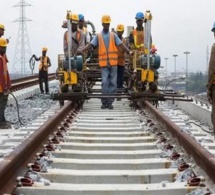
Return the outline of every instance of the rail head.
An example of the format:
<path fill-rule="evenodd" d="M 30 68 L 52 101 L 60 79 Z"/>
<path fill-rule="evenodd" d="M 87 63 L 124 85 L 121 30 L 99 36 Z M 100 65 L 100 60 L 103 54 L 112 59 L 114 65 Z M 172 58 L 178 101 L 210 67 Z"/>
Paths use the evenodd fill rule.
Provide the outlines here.
<path fill-rule="evenodd" d="M 167 117 L 153 106 L 153 105 L 146 101 L 144 104 L 145 108 L 155 115 L 155 117 L 158 122 L 160 121 L 161 123 L 165 125 L 166 129 L 171 133 L 173 137 L 176 137 L 180 144 L 183 146 L 187 153 L 191 155 L 195 161 L 208 175 L 215 183 L 215 156 L 209 152 L 197 142 L 189 135 L 181 130 L 180 127 L 175 124 Z"/>
<path fill-rule="evenodd" d="M 20 175 L 27 170 L 26 168 L 27 164 L 31 162 L 33 160 L 35 160 L 35 155 L 37 152 L 42 150 L 42 143 L 45 143 L 49 138 L 50 134 L 52 134 L 57 128 L 60 124 L 59 124 L 68 114 L 72 109 L 73 108 L 77 108 L 78 110 L 78 106 L 71 102 L 69 102 L 58 112 L 52 117 L 45 124 L 40 127 L 31 135 L 23 142 L 11 153 L 4 159 L 1 161 L 0 172 L 0 194 L 11 193 L 12 193 L 12 191 L 16 186 L 16 178 Z"/>

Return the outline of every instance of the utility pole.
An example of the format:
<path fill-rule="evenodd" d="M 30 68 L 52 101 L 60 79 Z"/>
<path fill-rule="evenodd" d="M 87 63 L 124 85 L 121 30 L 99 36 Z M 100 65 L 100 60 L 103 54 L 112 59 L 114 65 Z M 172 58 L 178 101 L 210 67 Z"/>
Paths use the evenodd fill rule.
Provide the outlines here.
<path fill-rule="evenodd" d="M 185 51 L 184 53 L 186 56 L 186 90 L 185 90 L 187 94 L 187 88 L 188 74 L 188 54 L 190 54 L 190 52 L 189 51 Z"/>
<path fill-rule="evenodd" d="M 20 0 L 20 2 L 13 7 L 19 7 L 20 11 L 20 13 L 19 18 L 14 21 L 19 23 L 19 26 L 17 39 L 14 56 L 13 63 L 13 70 L 18 70 L 21 74 L 23 76 L 27 73 L 26 70 L 26 63 L 27 65 L 31 55 L 30 41 L 29 43 L 29 41 L 27 27 L 26 22 L 32 21 L 30 19 L 26 18 L 25 13 L 25 7 L 28 6 L 32 6 L 24 1 L 26 0 Z M 21 69 L 20 67 L 21 64 Z"/>
<path fill-rule="evenodd" d="M 175 54 L 172 56 L 174 57 L 174 61 L 175 71 L 175 91 L 176 89 L 176 81 L 177 83 L 176 78 L 176 57 L 179 55 Z"/>
<path fill-rule="evenodd" d="M 166 61 L 166 86 L 167 84 L 167 75 L 168 77 L 167 72 L 167 62 L 168 58 L 164 58 Z"/>

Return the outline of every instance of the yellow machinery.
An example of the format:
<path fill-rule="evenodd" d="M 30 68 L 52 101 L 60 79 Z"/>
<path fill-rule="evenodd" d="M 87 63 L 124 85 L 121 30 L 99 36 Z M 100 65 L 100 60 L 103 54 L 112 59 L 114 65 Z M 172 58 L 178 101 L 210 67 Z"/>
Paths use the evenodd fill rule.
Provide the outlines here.
<path fill-rule="evenodd" d="M 158 78 L 158 74 L 157 69 L 159 69 L 160 65 L 160 56 L 155 53 L 156 52 L 151 52 L 151 45 L 152 47 L 151 38 L 151 25 L 152 15 L 150 11 L 146 11 L 144 19 L 145 24 L 144 25 L 144 47 L 143 51 L 140 51 L 134 50 L 134 53 L 131 68 L 130 66 L 130 71 L 134 71 L 131 74 L 135 75 L 134 76 L 130 78 L 134 80 L 130 83 L 132 83 L 129 87 L 129 89 L 135 92 L 142 92 L 148 90 L 150 90 L 150 86 L 155 86 L 154 84 Z"/>
<path fill-rule="evenodd" d="M 110 94 L 103 94 L 100 89 L 94 89 L 93 85 L 98 81 L 102 82 L 101 69 L 98 63 L 98 53 L 96 49 L 90 50 L 88 54 L 84 63 L 82 56 L 71 56 L 71 48 L 72 44 L 71 35 L 71 24 L 70 17 L 72 12 L 68 11 L 67 14 L 68 42 L 68 55 L 62 54 L 58 55 L 58 66 L 57 75 L 60 82 L 60 88 L 59 93 L 53 94 L 53 100 L 60 100 L 61 105 L 63 105 L 63 101 L 66 100 L 76 101 L 81 104 L 85 99 L 96 98 L 106 98 L 110 97 Z M 151 24 L 152 16 L 149 10 L 145 15 L 144 38 L 144 44 L 142 43 L 144 47 L 144 51 L 138 51 L 134 50 L 133 60 L 127 60 L 125 72 L 125 88 L 117 89 L 117 93 L 111 95 L 111 97 L 116 98 L 124 98 L 136 101 L 139 99 L 155 100 L 164 101 L 171 98 L 165 96 L 178 97 L 182 97 L 175 94 L 157 94 L 157 83 L 158 75 L 157 70 L 160 66 L 160 56 L 155 53 L 151 51 Z"/>
<path fill-rule="evenodd" d="M 83 59 L 81 55 L 77 56 L 72 56 L 71 53 L 72 43 L 71 36 L 72 38 L 71 31 L 71 12 L 69 11 L 68 10 L 66 18 L 67 20 L 68 40 L 68 54 L 59 54 L 58 57 L 58 68 L 57 73 L 56 73 L 60 81 L 61 92 L 69 92 L 67 91 L 74 92 L 80 91 L 82 90 L 79 80 L 81 80 L 82 74 L 81 74 L 83 67 Z"/>
<path fill-rule="evenodd" d="M 61 81 L 65 84 L 70 85 L 74 85 L 78 84 L 78 72 L 83 70 L 82 69 L 83 63 L 82 56 L 78 56 L 72 57 L 70 58 L 72 67 L 70 72 L 67 70 L 68 62 L 69 61 L 65 59 L 65 55 L 63 54 L 59 54 L 58 57 L 58 69 L 57 74 L 61 77 Z M 75 64 L 76 62 L 76 66 Z"/>

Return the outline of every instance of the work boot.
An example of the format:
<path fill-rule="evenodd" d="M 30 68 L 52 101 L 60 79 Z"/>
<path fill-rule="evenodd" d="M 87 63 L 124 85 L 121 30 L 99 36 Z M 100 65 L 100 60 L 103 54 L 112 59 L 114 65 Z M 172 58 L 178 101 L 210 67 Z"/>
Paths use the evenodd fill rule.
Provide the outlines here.
<path fill-rule="evenodd" d="M 0 129 L 11 129 L 11 124 L 10 124 L 6 122 L 2 122 L 4 123 L 0 123 Z"/>
<path fill-rule="evenodd" d="M 102 104 L 101 107 L 101 109 L 103 109 L 107 108 L 106 105 L 107 104 Z"/>
<path fill-rule="evenodd" d="M 64 106 L 64 100 L 59 100 L 59 102 L 60 108 Z"/>
<path fill-rule="evenodd" d="M 112 104 L 108 104 L 107 108 L 109 109 L 113 109 L 113 105 Z"/>

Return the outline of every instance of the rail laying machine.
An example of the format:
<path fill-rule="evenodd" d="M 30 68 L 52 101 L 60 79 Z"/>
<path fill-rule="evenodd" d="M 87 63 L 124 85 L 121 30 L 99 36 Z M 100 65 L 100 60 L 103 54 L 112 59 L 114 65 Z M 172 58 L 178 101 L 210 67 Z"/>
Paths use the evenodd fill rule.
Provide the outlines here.
<path fill-rule="evenodd" d="M 79 101 L 83 102 L 84 100 L 94 98 L 103 98 L 107 97 L 118 98 L 126 98 L 135 101 L 139 100 L 160 101 L 170 100 L 181 101 L 192 101 L 192 99 L 187 99 L 171 90 L 158 90 L 158 80 L 159 76 L 158 69 L 160 68 L 161 60 L 159 55 L 155 52 L 151 52 L 151 24 L 152 16 L 149 10 L 145 13 L 144 30 L 144 51 L 139 51 L 133 50 L 133 56 L 131 57 L 127 56 L 125 65 L 124 86 L 125 87 L 117 89 L 117 93 L 113 94 L 102 94 L 101 89 L 94 88 L 95 82 L 102 81 L 101 74 L 101 69 L 98 62 L 98 50 L 93 48 L 85 55 L 80 55 L 72 56 L 70 51 L 72 42 L 71 37 L 71 23 L 70 18 L 71 12 L 67 11 L 67 26 L 69 34 L 68 39 L 69 57 L 67 57 L 63 54 L 58 54 L 58 68 L 56 72 L 56 76 L 59 81 L 59 92 L 53 94 L 52 97 L 54 100 L 58 100 L 63 104 L 63 100 Z M 93 35 L 95 35 L 95 29 L 93 29 Z M 89 24 L 93 24 L 90 21 Z"/>

